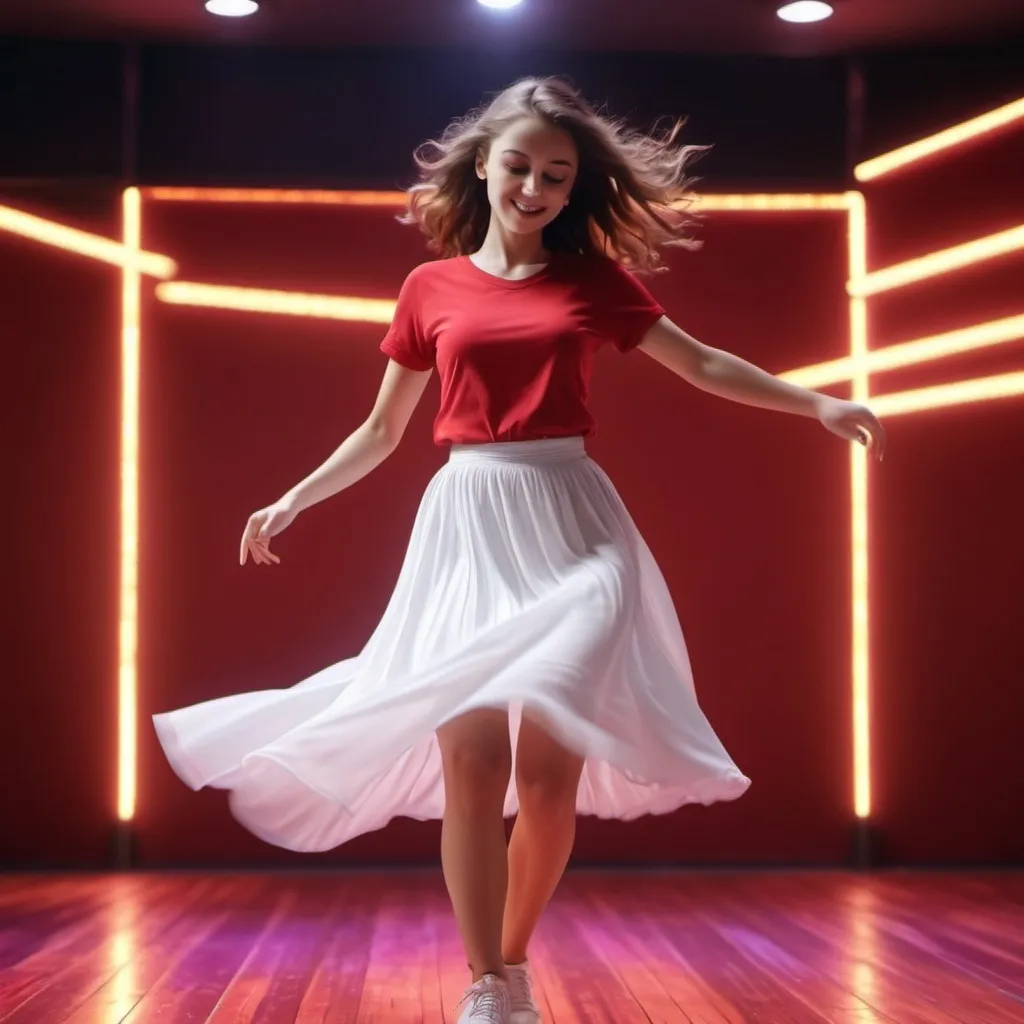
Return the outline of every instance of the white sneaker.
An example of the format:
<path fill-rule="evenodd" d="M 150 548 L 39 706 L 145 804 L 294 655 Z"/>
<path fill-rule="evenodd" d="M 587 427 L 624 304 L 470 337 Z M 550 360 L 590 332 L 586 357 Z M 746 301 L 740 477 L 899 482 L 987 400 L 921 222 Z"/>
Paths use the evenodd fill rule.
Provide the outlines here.
<path fill-rule="evenodd" d="M 509 1024 L 540 1024 L 541 1020 L 540 1012 L 532 996 L 528 960 L 519 964 L 506 966 L 510 999 Z"/>
<path fill-rule="evenodd" d="M 469 988 L 458 1005 L 467 1004 L 459 1017 L 458 1024 L 509 1024 L 510 997 L 508 984 L 502 979 L 492 974 L 485 974 Z"/>

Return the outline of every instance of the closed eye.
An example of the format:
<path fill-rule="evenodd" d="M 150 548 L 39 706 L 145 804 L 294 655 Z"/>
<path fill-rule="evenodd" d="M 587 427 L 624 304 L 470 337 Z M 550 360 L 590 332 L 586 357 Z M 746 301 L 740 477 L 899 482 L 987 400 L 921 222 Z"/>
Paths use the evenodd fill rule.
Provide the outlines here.
<path fill-rule="evenodd" d="M 506 164 L 506 169 L 511 173 L 519 175 L 524 175 L 528 172 L 528 168 L 522 167 L 514 167 Z M 566 178 L 556 178 L 546 173 L 544 177 L 550 184 L 560 184 L 565 182 Z"/>

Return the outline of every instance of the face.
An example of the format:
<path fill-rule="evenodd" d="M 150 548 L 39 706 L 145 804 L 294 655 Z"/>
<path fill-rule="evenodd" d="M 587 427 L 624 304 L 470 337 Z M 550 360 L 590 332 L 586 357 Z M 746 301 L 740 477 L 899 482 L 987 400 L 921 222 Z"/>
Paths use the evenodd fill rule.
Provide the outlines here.
<path fill-rule="evenodd" d="M 524 118 L 512 124 L 493 141 L 486 157 L 478 154 L 476 170 L 479 177 L 486 180 L 488 198 L 493 212 L 507 230 L 517 233 L 529 233 L 540 231 L 560 214 L 569 198 L 578 168 L 578 154 L 571 136 L 565 131 L 531 118 Z"/>

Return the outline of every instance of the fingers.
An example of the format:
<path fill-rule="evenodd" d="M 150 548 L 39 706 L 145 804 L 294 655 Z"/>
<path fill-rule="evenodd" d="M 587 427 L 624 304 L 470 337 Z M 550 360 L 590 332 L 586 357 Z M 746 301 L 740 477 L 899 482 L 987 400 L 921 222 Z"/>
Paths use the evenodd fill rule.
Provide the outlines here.
<path fill-rule="evenodd" d="M 256 565 L 279 563 L 280 559 L 269 550 L 269 539 L 266 535 L 267 520 L 265 513 L 255 513 L 248 521 L 241 540 L 240 555 L 240 565 L 245 565 L 250 554 L 253 561 Z"/>
<path fill-rule="evenodd" d="M 869 448 L 880 462 L 884 456 L 887 440 L 886 432 L 880 421 L 869 410 L 869 417 L 866 427 L 871 439 Z"/>
<path fill-rule="evenodd" d="M 884 427 L 872 414 L 868 414 L 862 422 L 855 424 L 856 439 L 869 450 L 879 462 L 883 459 L 887 442 L 887 437 Z"/>
<path fill-rule="evenodd" d="M 265 542 L 257 542 L 256 546 L 265 564 L 280 564 L 280 558 L 270 551 L 269 543 Z"/>
<path fill-rule="evenodd" d="M 259 565 L 268 564 L 280 564 L 280 558 L 270 551 L 269 544 L 257 538 L 249 538 L 246 543 L 247 552 L 251 553 L 254 563 Z M 244 563 L 244 553 L 243 555 L 243 565 Z"/>
<path fill-rule="evenodd" d="M 255 534 L 257 527 L 255 515 L 248 520 L 241 539 L 240 552 L 240 565 L 244 565 L 246 561 L 249 547 L 249 543 Z"/>
<path fill-rule="evenodd" d="M 266 521 L 254 540 L 254 544 L 258 549 L 265 562 L 272 562 L 277 563 L 281 560 L 270 551 L 270 538 L 268 535 L 268 527 L 269 523 Z"/>
<path fill-rule="evenodd" d="M 876 447 L 876 454 L 879 461 L 883 460 L 887 444 L 887 436 L 883 426 L 879 422 L 876 426 L 876 437 L 875 441 Z"/>

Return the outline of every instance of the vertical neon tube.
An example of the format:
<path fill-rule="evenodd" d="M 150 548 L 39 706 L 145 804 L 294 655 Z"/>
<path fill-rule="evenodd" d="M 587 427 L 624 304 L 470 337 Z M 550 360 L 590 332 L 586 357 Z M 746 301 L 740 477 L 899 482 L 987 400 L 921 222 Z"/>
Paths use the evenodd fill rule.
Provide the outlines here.
<path fill-rule="evenodd" d="M 867 819 L 871 813 L 871 728 L 870 629 L 869 611 L 868 454 L 864 446 L 853 444 L 850 451 L 851 499 L 852 659 L 851 663 L 853 751 L 853 792 L 854 812 L 859 819 Z M 851 396 L 853 401 L 867 403 L 869 399 L 867 308 L 864 296 L 851 295 L 849 299 L 851 373 Z M 849 193 L 850 204 L 848 218 L 849 271 L 851 282 L 856 283 L 867 275 L 866 205 L 861 193 Z"/>
<path fill-rule="evenodd" d="M 138 261 L 141 245 L 141 193 L 135 187 L 124 190 L 122 203 L 125 258 L 122 274 L 122 345 L 121 372 L 122 394 L 121 430 L 121 508 L 118 679 L 118 777 L 117 814 L 120 822 L 128 822 L 134 817 L 136 805 L 138 597 L 139 553 L 139 425 L 141 276 Z"/>

